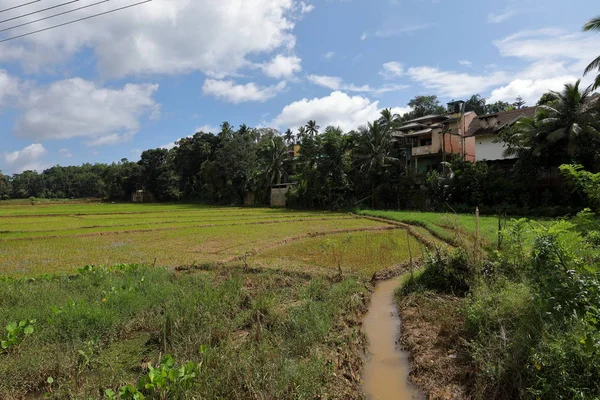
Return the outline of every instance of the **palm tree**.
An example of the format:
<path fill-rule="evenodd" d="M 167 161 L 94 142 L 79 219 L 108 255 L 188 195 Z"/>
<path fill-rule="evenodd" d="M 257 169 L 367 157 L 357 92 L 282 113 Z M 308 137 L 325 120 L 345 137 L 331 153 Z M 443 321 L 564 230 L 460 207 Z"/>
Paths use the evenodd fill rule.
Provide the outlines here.
<path fill-rule="evenodd" d="M 314 120 L 309 120 L 306 125 L 306 131 L 309 135 L 314 136 L 316 136 L 317 135 L 320 128 Z"/>
<path fill-rule="evenodd" d="M 232 137 L 234 132 L 233 128 L 230 124 L 230 123 L 226 121 L 221 124 L 221 130 L 218 135 L 221 139 L 227 139 Z"/>
<path fill-rule="evenodd" d="M 264 171 L 268 184 L 281 184 L 286 172 L 284 167 L 285 163 L 289 156 L 288 150 L 282 137 L 276 136 L 267 141 L 265 148 L 265 167 Z"/>
<path fill-rule="evenodd" d="M 394 131 L 393 130 L 401 125 L 401 118 L 399 114 L 394 114 L 391 109 L 387 108 L 381 111 L 381 116 L 379 120 L 380 124 L 386 129 Z"/>
<path fill-rule="evenodd" d="M 367 128 L 361 128 L 356 149 L 356 158 L 359 170 L 369 176 L 371 187 L 371 193 L 372 205 L 374 208 L 374 196 L 375 180 L 377 176 L 384 168 L 398 159 L 391 156 L 392 144 L 391 133 L 380 121 L 376 121 L 368 124 Z"/>
<path fill-rule="evenodd" d="M 284 135 L 284 137 L 289 146 L 290 145 L 294 144 L 294 133 L 289 129 L 288 128 Z"/>
<path fill-rule="evenodd" d="M 586 31 L 600 31 L 600 17 L 596 17 L 585 24 L 583 30 Z M 594 60 L 586 69 L 584 75 L 586 75 L 596 69 L 600 72 L 600 56 Z M 592 89 L 595 90 L 600 87 L 600 73 L 599 73 L 595 80 L 594 84 L 592 85 Z"/>
<path fill-rule="evenodd" d="M 306 128 L 303 126 L 302 126 L 298 128 L 297 141 L 297 142 L 301 142 L 305 136 L 306 134 Z"/>
<path fill-rule="evenodd" d="M 551 91 L 551 95 L 557 100 L 539 106 L 539 110 L 535 118 L 522 118 L 515 125 L 513 129 L 509 129 L 500 137 L 506 147 L 505 156 L 517 156 L 521 159 L 525 159 L 531 155 L 541 160 L 548 165 L 576 160 L 581 150 L 581 137 L 587 135 L 600 135 L 600 115 L 590 99 L 592 89 L 588 88 L 581 93 L 579 88 L 580 80 L 573 84 L 567 84 L 561 93 Z M 566 145 L 566 159 L 563 145 Z"/>
<path fill-rule="evenodd" d="M 554 104 L 540 106 L 541 111 L 539 121 L 541 126 L 541 130 L 539 134 L 544 136 L 545 140 L 550 145 L 562 140 L 567 140 L 567 151 L 572 158 L 577 154 L 579 143 L 579 138 L 583 135 L 600 135 L 600 121 L 597 109 L 591 105 L 590 97 L 593 90 L 590 86 L 581 92 L 580 89 L 580 79 L 574 84 L 566 84 L 563 92 L 551 92 L 559 98 Z"/>

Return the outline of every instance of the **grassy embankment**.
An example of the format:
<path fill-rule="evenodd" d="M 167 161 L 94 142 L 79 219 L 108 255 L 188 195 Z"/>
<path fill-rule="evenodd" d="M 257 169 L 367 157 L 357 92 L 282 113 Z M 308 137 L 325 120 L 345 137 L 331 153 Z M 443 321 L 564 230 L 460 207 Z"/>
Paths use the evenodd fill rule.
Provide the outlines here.
<path fill-rule="evenodd" d="M 403 323 L 402 342 L 410 352 L 414 368 L 412 379 L 424 392 L 436 398 L 517 399 L 585 399 L 600 398 L 600 325 L 600 222 L 597 216 L 586 214 L 570 220 L 540 223 L 515 222 L 505 231 L 501 251 L 490 253 L 487 258 L 477 258 L 469 248 L 458 249 L 450 254 L 438 254 L 427 260 L 424 268 L 398 291 L 397 298 Z"/>

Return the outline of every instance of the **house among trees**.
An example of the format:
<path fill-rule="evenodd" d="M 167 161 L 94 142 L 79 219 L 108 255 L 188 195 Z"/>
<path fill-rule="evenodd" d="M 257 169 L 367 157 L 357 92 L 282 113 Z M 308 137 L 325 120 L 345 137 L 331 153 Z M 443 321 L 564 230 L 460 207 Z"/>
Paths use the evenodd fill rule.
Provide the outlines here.
<path fill-rule="evenodd" d="M 475 140 L 475 155 L 477 161 L 482 161 L 499 162 L 516 159 L 518 155 L 507 156 L 505 153 L 506 148 L 504 144 L 499 141 L 500 133 L 505 129 L 511 127 L 518 121 L 523 118 L 534 118 L 538 107 L 527 107 L 521 109 L 484 115 L 478 117 L 470 123 L 470 127 L 467 133 L 467 138 Z"/>
<path fill-rule="evenodd" d="M 411 120 L 396 129 L 393 135 L 397 143 L 405 148 L 405 155 L 404 160 L 406 167 L 418 173 L 423 173 L 437 169 L 442 162 L 450 161 L 453 156 L 458 156 L 469 161 L 475 161 L 475 139 L 466 135 L 473 120 L 478 116 L 473 112 L 462 113 L 464 102 L 459 101 L 448 103 L 448 115 L 429 115 Z"/>

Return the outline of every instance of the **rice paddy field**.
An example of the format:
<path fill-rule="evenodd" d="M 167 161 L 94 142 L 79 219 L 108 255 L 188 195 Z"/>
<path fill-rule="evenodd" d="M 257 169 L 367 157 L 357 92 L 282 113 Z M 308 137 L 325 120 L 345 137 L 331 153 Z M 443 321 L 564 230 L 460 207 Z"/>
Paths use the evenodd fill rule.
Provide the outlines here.
<path fill-rule="evenodd" d="M 326 269 L 339 266 L 346 271 L 368 274 L 408 260 L 408 239 L 405 232 L 391 225 L 346 214 L 319 212 L 303 212 L 274 209 L 220 208 L 192 205 L 162 205 L 98 204 L 62 204 L 10 205 L 0 206 L 0 274 L 11 276 L 36 276 L 46 274 L 70 273 L 85 265 L 144 264 L 174 268 L 190 267 L 210 263 L 229 263 L 244 260 L 258 266 L 274 266 L 295 268 Z M 412 240 L 411 248 L 416 254 L 421 252 L 420 243 Z"/>
<path fill-rule="evenodd" d="M 7 328 L 0 331 L 0 398 L 9 400 L 46 398 L 63 399 L 363 399 L 361 376 L 366 340 L 360 325 L 370 299 L 372 275 L 422 257 L 427 245 L 450 242 L 452 230 L 442 217 L 429 216 L 411 227 L 396 223 L 406 216 L 385 215 L 390 221 L 367 218 L 382 216 L 261 208 L 226 208 L 179 204 L 116 204 L 65 202 L 0 202 L 0 325 Z M 167 378 L 161 383 L 148 383 L 158 367 Z"/>

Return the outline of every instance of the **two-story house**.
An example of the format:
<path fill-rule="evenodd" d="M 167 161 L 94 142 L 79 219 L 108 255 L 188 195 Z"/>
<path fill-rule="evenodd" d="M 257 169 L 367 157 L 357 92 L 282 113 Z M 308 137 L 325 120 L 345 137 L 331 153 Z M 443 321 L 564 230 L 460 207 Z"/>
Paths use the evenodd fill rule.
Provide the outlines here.
<path fill-rule="evenodd" d="M 467 134 L 468 137 L 474 140 L 476 160 L 481 161 L 500 162 L 502 161 L 509 162 L 517 157 L 506 157 L 504 153 L 506 148 L 499 140 L 499 135 L 502 130 L 513 125 L 523 117 L 534 118 L 538 107 L 528 107 L 521 109 L 498 113 L 485 115 L 477 117 L 471 124 Z"/>
<path fill-rule="evenodd" d="M 463 102 L 451 102 L 449 106 L 450 115 L 429 115 L 409 121 L 404 125 L 398 128 L 393 134 L 395 141 L 404 147 L 405 161 L 406 167 L 418 173 L 424 173 L 438 168 L 443 161 L 449 161 L 454 156 L 459 156 L 468 161 L 475 161 L 475 139 L 466 135 L 473 121 L 477 116 L 474 112 L 460 113 Z"/>

